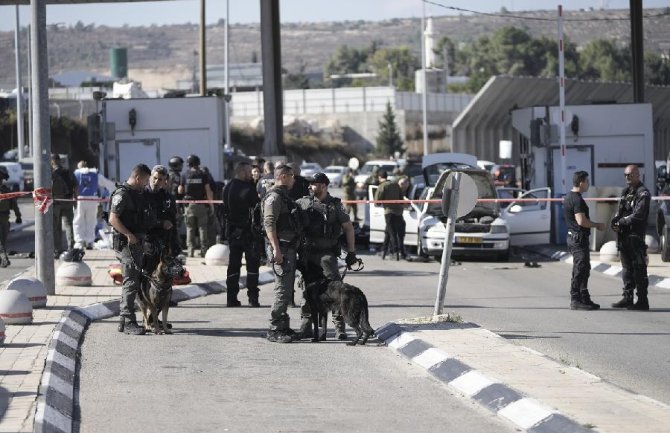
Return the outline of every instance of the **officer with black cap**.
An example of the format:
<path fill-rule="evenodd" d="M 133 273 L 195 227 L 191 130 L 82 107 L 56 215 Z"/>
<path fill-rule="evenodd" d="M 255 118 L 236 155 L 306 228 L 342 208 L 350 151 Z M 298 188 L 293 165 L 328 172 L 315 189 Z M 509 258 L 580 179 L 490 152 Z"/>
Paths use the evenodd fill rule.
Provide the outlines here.
<path fill-rule="evenodd" d="M 187 240 L 187 247 L 192 258 L 195 250 L 195 239 L 199 233 L 200 241 L 200 256 L 204 257 L 208 247 L 211 245 L 208 233 L 209 218 L 213 216 L 213 203 L 208 204 L 202 203 L 189 203 L 186 212 Z M 213 200 L 213 192 L 210 186 L 210 176 L 200 168 L 200 158 L 196 155 L 189 155 L 186 160 L 188 167 L 185 183 L 185 200 Z"/>
<path fill-rule="evenodd" d="M 612 308 L 625 308 L 631 310 L 649 310 L 648 293 L 648 278 L 646 261 L 647 257 L 645 239 L 646 229 L 651 197 L 649 190 L 641 182 L 639 168 L 635 165 L 627 165 L 624 171 L 627 187 L 622 193 L 618 209 L 611 223 L 612 227 L 617 234 L 617 244 L 623 269 L 622 276 L 624 285 L 622 300 L 612 304 Z M 633 303 L 634 291 L 637 287 L 637 302 Z"/>
<path fill-rule="evenodd" d="M 339 239 L 343 230 L 346 235 L 347 253 L 345 261 L 348 267 L 354 265 L 358 260 L 355 253 L 355 240 L 354 229 L 348 213 L 339 199 L 331 196 L 328 191 L 330 181 L 325 173 L 316 173 L 310 180 L 310 195 L 297 200 L 296 203 L 305 215 L 305 240 L 300 255 L 300 264 L 304 269 L 303 274 L 306 285 L 324 276 L 330 280 L 340 280 L 338 261 L 340 250 Z M 311 336 L 311 314 L 307 303 L 303 300 L 301 311 L 302 323 L 298 334 L 301 338 Z M 344 327 L 344 321 L 340 312 L 336 312 L 332 315 L 337 339 L 343 340 L 347 338 Z"/>

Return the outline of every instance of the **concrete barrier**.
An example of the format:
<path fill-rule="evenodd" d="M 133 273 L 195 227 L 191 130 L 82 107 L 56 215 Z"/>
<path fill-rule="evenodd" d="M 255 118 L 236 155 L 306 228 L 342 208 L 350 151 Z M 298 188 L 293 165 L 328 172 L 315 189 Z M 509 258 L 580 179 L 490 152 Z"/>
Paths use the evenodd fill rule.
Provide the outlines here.
<path fill-rule="evenodd" d="M 89 266 L 82 262 L 62 262 L 58 268 L 56 274 L 56 285 L 61 286 L 92 286 L 92 274 Z"/>
<path fill-rule="evenodd" d="M 15 290 L 24 294 L 31 303 L 33 308 L 45 307 L 47 303 L 47 293 L 43 283 L 35 278 L 29 277 L 19 277 L 10 281 L 7 287 L 7 290 Z"/>
<path fill-rule="evenodd" d="M 206 265 L 211 266 L 227 266 L 229 262 L 230 251 L 228 246 L 224 244 L 215 244 L 206 251 L 205 257 L 205 261 Z"/>
<path fill-rule="evenodd" d="M 0 318 L 7 324 L 28 324 L 32 323 L 33 319 L 32 315 L 33 311 L 32 305 L 26 296 L 22 293 L 15 290 L 2 290 L 0 293 Z"/>
<path fill-rule="evenodd" d="M 616 245 L 616 241 L 609 241 L 604 243 L 600 249 L 600 261 L 605 262 L 619 262 L 618 252 Z"/>

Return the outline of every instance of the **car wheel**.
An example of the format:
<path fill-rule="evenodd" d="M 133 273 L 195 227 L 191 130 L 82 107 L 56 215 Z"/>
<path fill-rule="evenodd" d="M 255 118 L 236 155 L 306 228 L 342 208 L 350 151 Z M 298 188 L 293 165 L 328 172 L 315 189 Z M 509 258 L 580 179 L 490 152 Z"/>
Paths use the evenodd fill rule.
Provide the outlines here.
<path fill-rule="evenodd" d="M 664 226 L 662 230 L 660 238 L 660 242 L 661 258 L 663 262 L 670 262 L 670 245 L 669 241 L 670 235 L 670 227 Z"/>
<path fill-rule="evenodd" d="M 423 258 L 428 258 L 429 256 L 425 251 L 422 246 L 421 238 L 420 233 L 419 234 L 417 237 L 417 256 Z"/>

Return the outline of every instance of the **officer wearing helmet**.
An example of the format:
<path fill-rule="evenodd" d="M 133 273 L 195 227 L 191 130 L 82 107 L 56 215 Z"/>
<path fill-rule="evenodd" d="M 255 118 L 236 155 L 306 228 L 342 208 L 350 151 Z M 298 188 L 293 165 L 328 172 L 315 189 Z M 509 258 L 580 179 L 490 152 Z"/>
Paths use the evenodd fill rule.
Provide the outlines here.
<path fill-rule="evenodd" d="M 0 266 L 4 268 L 10 265 L 10 262 L 6 250 L 6 243 L 10 227 L 9 216 L 11 210 L 13 210 L 15 214 L 15 222 L 18 224 L 22 223 L 20 210 L 19 210 L 16 198 L 10 198 L 8 199 L 0 199 Z M 10 188 L 6 185 L 5 181 L 9 179 L 9 174 L 7 168 L 4 166 L 0 166 L 0 194 L 5 194 L 11 192 Z"/>
<path fill-rule="evenodd" d="M 184 195 L 185 176 L 182 173 L 184 164 L 184 160 L 178 156 L 173 156 L 169 161 L 169 168 L 168 191 L 175 200 L 182 200 Z M 178 236 L 178 240 L 181 248 L 183 248 L 183 245 L 179 236 L 180 233 L 185 233 L 184 220 L 184 206 L 180 204 L 181 205 L 177 205 L 176 224 L 176 232 Z"/>
<path fill-rule="evenodd" d="M 187 229 L 187 234 L 186 241 L 190 256 L 194 258 L 195 250 L 195 239 L 199 234 L 200 240 L 200 256 L 204 257 L 208 247 L 211 245 L 208 231 L 209 219 L 213 214 L 213 203 L 188 203 L 185 216 Z M 187 200 L 213 200 L 213 192 L 210 185 L 210 176 L 200 168 L 200 158 L 196 155 L 189 155 L 186 161 L 188 168 L 185 178 L 184 197 Z"/>

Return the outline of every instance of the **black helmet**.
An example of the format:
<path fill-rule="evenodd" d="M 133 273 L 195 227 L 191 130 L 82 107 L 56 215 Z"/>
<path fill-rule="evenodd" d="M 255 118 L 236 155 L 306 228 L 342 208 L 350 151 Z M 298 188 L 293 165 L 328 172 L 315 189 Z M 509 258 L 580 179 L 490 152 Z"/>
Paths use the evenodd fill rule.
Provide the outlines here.
<path fill-rule="evenodd" d="M 174 170 L 179 170 L 180 172 L 183 167 L 184 160 L 179 156 L 175 156 L 169 159 L 169 167 Z"/>
<path fill-rule="evenodd" d="M 195 167 L 200 165 L 200 158 L 196 155 L 192 154 L 187 157 L 186 161 L 189 167 Z"/>
<path fill-rule="evenodd" d="M 5 180 L 9 179 L 9 174 L 6 166 L 4 166 L 0 165 L 0 180 Z"/>

